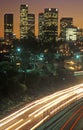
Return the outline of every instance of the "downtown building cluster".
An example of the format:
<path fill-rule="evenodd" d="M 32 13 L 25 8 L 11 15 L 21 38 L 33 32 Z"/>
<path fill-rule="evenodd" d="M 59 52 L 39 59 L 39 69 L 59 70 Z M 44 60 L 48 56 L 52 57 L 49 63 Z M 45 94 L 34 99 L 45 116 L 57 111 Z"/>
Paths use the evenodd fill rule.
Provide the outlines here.
<path fill-rule="evenodd" d="M 23 4 L 21 5 L 20 6 L 20 20 L 19 29 L 20 37 L 21 38 L 17 39 L 15 34 L 14 33 L 14 14 L 5 14 L 4 17 L 4 39 L 3 43 L 0 40 L 0 53 L 10 53 L 9 56 L 10 54 L 11 63 L 15 62 L 17 66 L 20 66 L 21 65 L 20 61 L 25 59 L 24 63 L 29 57 L 29 62 L 35 69 L 35 66 L 41 68 L 42 64 L 44 63 L 48 66 L 51 60 L 56 61 L 56 59 L 62 59 L 65 57 L 74 57 L 74 59 L 78 61 L 79 57 L 77 60 L 78 53 L 81 50 L 83 50 L 83 29 L 76 27 L 73 23 L 73 18 L 71 17 L 62 17 L 59 22 L 59 9 L 55 8 L 45 8 L 44 11 L 38 14 L 38 40 L 35 36 L 35 14 L 27 12 L 29 8 L 27 4 Z M 24 53 L 24 57 L 20 57 L 20 52 Z M 82 67 L 77 68 L 77 63 L 76 63 L 77 70 Z M 1 46 L 4 44 L 8 46 Z M 83 57 L 81 55 L 80 53 L 80 57 Z M 59 27 L 59 23 L 60 21 L 60 25 Z M 17 63 L 17 59 L 18 57 L 18 61 Z M 9 45 L 9 49 L 8 47 Z M 24 48 L 24 52 L 23 51 Z"/>
<path fill-rule="evenodd" d="M 60 27 L 59 26 L 59 10 L 56 8 L 45 8 L 43 13 L 39 13 L 38 16 L 38 38 L 43 41 L 48 41 L 46 42 L 50 41 L 55 42 L 53 41 L 58 41 L 58 39 L 61 39 L 63 41 L 73 41 L 80 40 L 83 36 L 83 29 L 81 29 L 73 25 L 73 18 L 71 17 L 62 17 L 60 20 Z M 28 35 L 32 35 L 35 36 L 35 14 L 28 13 L 28 4 L 24 4 L 20 5 L 20 24 L 19 28 L 20 32 L 20 39 L 27 38 L 28 38 Z M 9 41 L 17 36 L 14 35 L 14 15 L 12 14 L 5 14 L 4 17 L 4 39 L 7 41 Z M 60 33 L 59 31 L 59 27 L 60 29 Z"/>
<path fill-rule="evenodd" d="M 22 4 L 20 7 L 20 27 L 19 25 L 20 31 L 20 39 L 27 38 L 28 38 L 28 33 L 32 33 L 32 35 L 35 35 L 35 14 L 29 13 L 28 12 L 28 5 L 26 4 Z M 14 32 L 14 21 L 13 23 L 14 19 L 14 14 L 5 14 L 4 17 L 4 39 L 7 41 L 9 41 L 17 37 L 15 35 Z"/>

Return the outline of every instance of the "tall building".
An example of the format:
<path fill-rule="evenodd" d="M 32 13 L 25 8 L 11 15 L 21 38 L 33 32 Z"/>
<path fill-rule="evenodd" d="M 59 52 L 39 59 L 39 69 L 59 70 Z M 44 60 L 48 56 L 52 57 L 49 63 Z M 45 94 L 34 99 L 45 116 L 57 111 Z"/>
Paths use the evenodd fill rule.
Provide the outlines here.
<path fill-rule="evenodd" d="M 38 18 L 38 35 L 41 40 L 43 36 L 43 34 L 44 30 L 43 32 L 44 22 L 44 13 L 39 13 Z"/>
<path fill-rule="evenodd" d="M 54 8 L 47 8 L 45 9 L 44 10 L 44 35 L 45 39 L 49 41 L 53 41 L 58 40 L 58 9 Z"/>
<path fill-rule="evenodd" d="M 81 41 L 83 38 L 83 29 L 78 27 L 77 30 L 77 40 Z"/>
<path fill-rule="evenodd" d="M 77 27 L 76 27 L 72 25 L 73 26 L 67 27 L 66 28 L 66 41 L 76 41 L 77 39 Z"/>
<path fill-rule="evenodd" d="M 6 41 L 10 41 L 13 37 L 13 14 L 5 14 L 4 17 L 4 37 Z"/>
<path fill-rule="evenodd" d="M 64 42 L 66 39 L 66 28 L 72 25 L 73 23 L 73 18 L 69 17 L 63 17 L 65 18 L 61 18 L 60 21 L 60 37 Z"/>
<path fill-rule="evenodd" d="M 26 4 L 22 4 L 20 7 L 20 38 L 27 38 L 28 30 L 28 5 Z"/>
<path fill-rule="evenodd" d="M 28 14 L 28 32 L 31 32 L 34 36 L 35 34 L 35 14 Z"/>

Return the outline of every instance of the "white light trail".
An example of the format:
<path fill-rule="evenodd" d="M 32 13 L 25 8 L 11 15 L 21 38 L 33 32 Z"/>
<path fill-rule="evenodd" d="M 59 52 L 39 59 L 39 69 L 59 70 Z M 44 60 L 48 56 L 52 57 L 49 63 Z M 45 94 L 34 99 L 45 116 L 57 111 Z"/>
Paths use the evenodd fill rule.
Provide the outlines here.
<path fill-rule="evenodd" d="M 83 93 L 83 88 L 80 88 L 74 92 L 78 93 L 77 94 Z"/>
<path fill-rule="evenodd" d="M 23 119 L 20 120 L 7 128 L 4 130 L 9 130 L 13 128 L 15 126 L 23 121 Z"/>
<path fill-rule="evenodd" d="M 32 128 L 29 130 L 35 130 L 35 128 L 36 128 L 41 124 L 48 118 L 49 118 L 49 115 L 48 115 L 39 122 Z"/>
<path fill-rule="evenodd" d="M 22 116 L 24 114 L 30 110 L 31 110 L 31 114 L 28 115 L 28 118 L 32 117 L 31 116 L 35 115 L 36 118 L 38 114 L 39 116 L 39 112 L 41 115 L 42 111 L 42 110 L 46 110 L 55 105 L 64 100 L 70 96 L 74 94 L 81 94 L 82 97 L 83 95 L 83 94 L 80 93 L 83 93 L 83 84 L 78 84 L 80 85 L 76 85 L 72 87 L 66 89 L 56 92 L 55 93 L 40 99 L 35 101 L 36 102 L 33 102 L 29 104 L 17 111 L 1 120 L 0 121 L 0 127 L 1 127 L 7 124 L 18 117 Z M 35 108 L 38 107 L 38 108 L 35 112 L 34 109 Z M 56 100 L 56 104 L 55 102 Z"/>
<path fill-rule="evenodd" d="M 16 130 L 18 130 L 27 124 L 31 122 L 31 120 L 29 120 L 27 121 L 15 129 Z"/>

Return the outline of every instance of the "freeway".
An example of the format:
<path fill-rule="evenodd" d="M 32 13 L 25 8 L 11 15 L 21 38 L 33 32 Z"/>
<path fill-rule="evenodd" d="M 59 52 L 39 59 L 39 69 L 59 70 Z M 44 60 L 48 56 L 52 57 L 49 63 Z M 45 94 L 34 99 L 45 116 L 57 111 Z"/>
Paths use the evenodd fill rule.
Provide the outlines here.
<path fill-rule="evenodd" d="M 43 124 L 39 126 L 36 130 L 83 130 L 83 98 L 81 98 L 81 99 L 77 101 L 74 103 L 73 103 L 65 108 L 61 111 L 56 114 L 52 118 L 45 122 L 43 122 Z"/>
<path fill-rule="evenodd" d="M 61 111 L 68 106 L 73 103 L 76 102 L 83 97 L 83 84 L 78 84 L 80 85 L 73 86 L 69 88 L 65 89 L 61 91 L 56 92 L 52 94 L 41 99 L 35 101 L 29 104 L 28 104 L 22 108 L 8 116 L 0 120 L 0 130 L 34 130 L 39 126 L 45 121 L 46 121 L 51 118 L 56 114 Z M 80 118 L 79 116 L 78 119 Z"/>

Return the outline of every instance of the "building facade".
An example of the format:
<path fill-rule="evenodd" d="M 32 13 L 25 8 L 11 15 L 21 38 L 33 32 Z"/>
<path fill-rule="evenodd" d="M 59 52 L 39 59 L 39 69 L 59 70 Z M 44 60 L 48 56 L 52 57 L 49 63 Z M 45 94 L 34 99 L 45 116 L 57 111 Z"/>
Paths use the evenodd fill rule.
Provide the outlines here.
<path fill-rule="evenodd" d="M 44 10 L 44 29 L 43 27 L 44 31 L 44 38 L 49 41 L 54 41 L 58 40 L 58 9 L 54 8 L 47 8 L 45 9 Z"/>
<path fill-rule="evenodd" d="M 83 41 L 83 29 L 78 27 L 77 30 L 77 40 L 79 41 Z"/>
<path fill-rule="evenodd" d="M 24 4 L 20 6 L 20 38 L 22 39 L 23 38 L 27 38 L 28 30 L 28 5 L 26 4 Z"/>
<path fill-rule="evenodd" d="M 38 33 L 39 39 L 42 39 L 44 34 L 43 35 L 44 30 L 43 32 L 44 22 L 44 13 L 39 13 L 38 18 Z"/>
<path fill-rule="evenodd" d="M 71 27 L 67 27 L 66 30 L 66 41 L 76 41 L 77 39 L 77 27 L 73 26 L 69 26 Z"/>
<path fill-rule="evenodd" d="M 35 34 L 35 14 L 28 14 L 28 34 L 29 32 L 32 33 L 34 36 Z"/>
<path fill-rule="evenodd" d="M 61 18 L 60 21 L 60 37 L 64 42 L 66 39 L 66 28 L 72 25 L 73 23 L 73 18 L 69 17 L 63 17 L 65 18 Z"/>
<path fill-rule="evenodd" d="M 13 14 L 5 14 L 4 17 L 4 37 L 6 41 L 10 41 L 13 37 Z"/>

